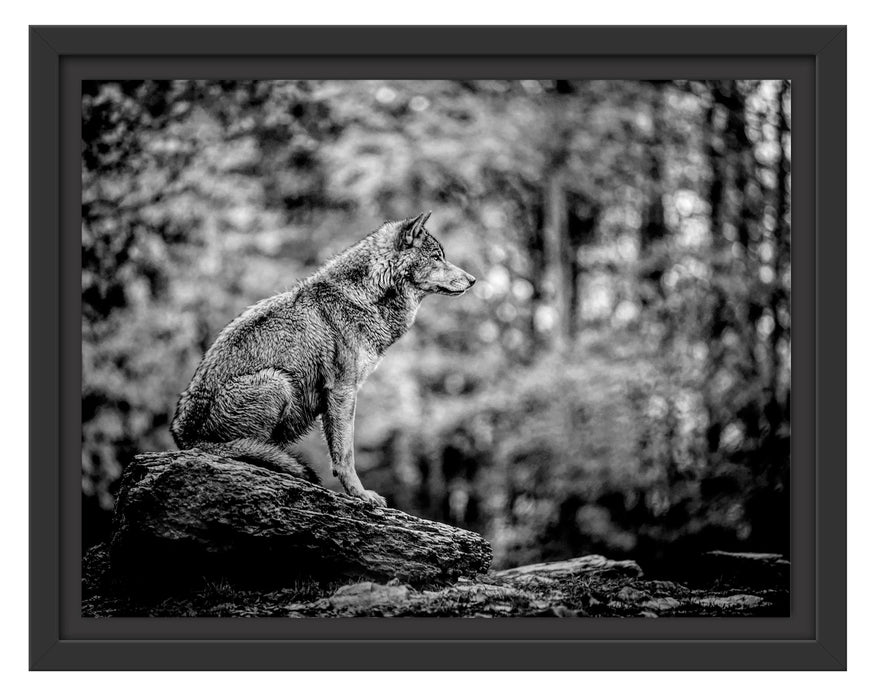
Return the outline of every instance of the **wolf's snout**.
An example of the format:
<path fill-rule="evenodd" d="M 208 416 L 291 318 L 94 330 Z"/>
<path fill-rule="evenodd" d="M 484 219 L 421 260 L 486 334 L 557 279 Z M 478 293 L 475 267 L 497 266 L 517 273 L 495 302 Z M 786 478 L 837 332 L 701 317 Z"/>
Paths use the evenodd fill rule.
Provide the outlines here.
<path fill-rule="evenodd" d="M 469 288 L 475 284 L 476 280 L 476 278 L 470 274 L 466 272 L 464 274 Z"/>

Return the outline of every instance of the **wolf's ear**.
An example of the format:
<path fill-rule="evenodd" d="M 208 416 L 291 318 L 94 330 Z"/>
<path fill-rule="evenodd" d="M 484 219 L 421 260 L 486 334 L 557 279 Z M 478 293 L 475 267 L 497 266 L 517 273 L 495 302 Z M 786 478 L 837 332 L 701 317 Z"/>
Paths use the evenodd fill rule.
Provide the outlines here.
<path fill-rule="evenodd" d="M 425 223 L 431 215 L 431 211 L 424 212 L 413 218 L 405 221 L 399 232 L 397 240 L 397 247 L 401 249 L 412 246 L 417 237 L 421 231 Z"/>

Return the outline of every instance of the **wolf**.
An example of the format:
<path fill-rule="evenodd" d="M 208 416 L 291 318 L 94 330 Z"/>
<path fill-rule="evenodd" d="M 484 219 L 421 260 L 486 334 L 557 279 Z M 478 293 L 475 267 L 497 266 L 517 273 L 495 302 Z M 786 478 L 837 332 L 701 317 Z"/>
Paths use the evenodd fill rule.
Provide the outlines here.
<path fill-rule="evenodd" d="M 170 430 L 179 449 L 198 448 L 318 482 L 316 475 L 292 454 L 292 447 L 320 417 L 333 471 L 347 493 L 373 505 L 386 506 L 384 497 L 364 488 L 356 472 L 354 461 L 354 423 L 357 392 L 389 347 L 413 325 L 419 305 L 428 294 L 459 296 L 475 284 L 475 277 L 447 261 L 442 245 L 424 228 L 431 211 L 406 220 L 387 222 L 335 257 L 294 288 L 256 303 L 225 327 L 203 357 L 188 386 L 179 399 Z"/>

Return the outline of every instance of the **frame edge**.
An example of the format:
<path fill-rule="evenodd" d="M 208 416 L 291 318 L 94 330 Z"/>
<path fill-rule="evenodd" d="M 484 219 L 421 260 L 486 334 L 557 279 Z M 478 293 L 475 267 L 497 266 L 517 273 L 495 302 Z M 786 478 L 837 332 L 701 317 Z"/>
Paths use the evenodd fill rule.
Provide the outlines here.
<path fill-rule="evenodd" d="M 345 56 L 368 55 L 407 56 L 526 55 L 588 55 L 621 56 L 729 54 L 748 55 L 816 55 L 841 31 L 841 26 L 821 25 L 790 26 L 758 25 L 721 26 L 717 25 L 585 25 L 495 26 L 490 25 L 398 26 L 259 25 L 243 26 L 163 26 L 163 40 L 156 43 L 154 26 L 82 26 L 42 25 L 35 28 L 64 55 L 216 55 Z M 736 30 L 751 31 L 750 41 L 745 43 Z M 449 42 L 449 30 L 458 32 L 454 43 Z"/>
<path fill-rule="evenodd" d="M 59 574 L 58 450 L 59 414 L 58 390 L 59 370 L 58 238 L 59 84 L 59 52 L 32 26 L 29 30 L 29 156 L 29 277 L 30 414 L 29 439 L 29 525 L 30 531 L 29 554 L 29 665 L 31 669 L 46 668 L 45 661 L 59 645 Z M 46 235 L 38 236 L 37 231 L 45 231 Z M 38 406 L 51 408 L 39 410 Z"/>
<path fill-rule="evenodd" d="M 816 631 L 818 644 L 835 660 L 838 669 L 846 670 L 847 623 L 846 586 L 847 579 L 846 518 L 847 381 L 846 362 L 847 335 L 846 294 L 847 245 L 846 228 L 846 141 L 847 92 L 846 75 L 846 27 L 842 27 L 816 56 L 817 141 L 816 146 L 816 182 L 817 260 L 824 263 L 817 266 L 816 302 L 817 316 L 817 370 L 816 374 L 817 406 L 817 493 L 822 494 L 817 503 L 817 582 Z"/>
<path fill-rule="evenodd" d="M 29 665 L 32 670 L 86 669 L 98 662 L 94 655 L 99 648 L 107 648 L 106 662 L 116 657 L 115 668 L 145 669 L 183 667 L 187 662 L 199 667 L 191 652 L 198 643 L 167 643 L 166 652 L 148 660 L 142 650 L 151 645 L 133 640 L 126 644 L 59 639 L 59 455 L 57 439 L 46 440 L 46 429 L 58 436 L 59 317 L 59 69 L 62 55 L 84 54 L 88 35 L 75 27 L 30 27 L 30 199 L 30 340 L 32 365 L 42 368 L 39 374 L 31 370 L 30 394 L 55 410 L 36 412 L 37 401 L 31 401 L 30 458 L 30 613 Z M 817 419 L 822 418 L 824 440 L 817 439 L 817 463 L 828 467 L 818 471 L 817 531 L 817 640 L 777 643 L 771 653 L 767 646 L 752 668 L 772 668 L 771 662 L 784 665 L 777 668 L 839 670 L 846 669 L 846 550 L 841 544 L 846 541 L 846 477 L 836 475 L 846 450 L 845 315 L 846 240 L 819 231 L 837 227 L 846 217 L 846 104 L 846 31 L 844 27 L 789 27 L 801 50 L 816 59 L 817 123 L 822 124 L 823 138 L 817 138 L 816 195 L 824 206 L 817 205 L 817 252 L 825 264 L 817 269 L 817 320 L 824 330 L 817 333 L 818 368 L 822 357 L 825 377 L 817 373 Z M 529 668 L 527 645 L 509 645 L 506 664 L 497 668 Z M 267 653 L 267 668 L 305 668 L 310 654 L 295 661 L 273 652 Z M 464 644 L 458 667 L 452 661 L 424 664 L 424 668 L 448 669 L 472 666 L 475 649 Z M 116 39 L 119 53 L 130 54 L 145 50 L 141 42 L 119 47 L 126 41 Z M 105 34 L 89 53 L 112 53 Z M 179 44 L 150 47 L 155 56 L 174 53 Z M 571 665 L 565 653 L 559 668 L 584 669 L 588 662 Z M 347 28 L 277 28 L 286 31 L 343 30 Z M 212 40 L 191 48 L 190 54 L 218 42 L 219 33 Z M 747 668 L 751 667 L 716 661 L 716 668 Z M 218 654 L 217 668 L 228 668 L 229 660 Z M 278 43 L 272 42 L 262 53 L 279 53 Z M 321 54 L 322 50 L 308 47 L 296 53 Z M 554 53 L 571 53 L 569 41 Z M 401 653 L 418 663 L 419 652 Z M 487 662 L 477 650 L 477 668 Z M 81 29 L 116 31 L 115 26 Z M 594 53 L 615 54 L 595 45 Z M 43 427 L 38 436 L 33 429 L 39 419 Z M 353 51 L 331 53 L 352 56 Z M 465 53 L 460 47 L 450 53 Z"/>

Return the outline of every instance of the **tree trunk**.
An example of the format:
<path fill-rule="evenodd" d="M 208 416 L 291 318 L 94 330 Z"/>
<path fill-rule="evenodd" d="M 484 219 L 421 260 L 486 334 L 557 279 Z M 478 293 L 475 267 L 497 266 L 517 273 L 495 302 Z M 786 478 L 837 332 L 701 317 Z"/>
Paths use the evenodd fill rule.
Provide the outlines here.
<path fill-rule="evenodd" d="M 641 243 L 646 250 L 657 241 L 663 240 L 667 234 L 663 196 L 665 190 L 663 179 L 663 145 L 661 137 L 664 102 L 664 88 L 662 83 L 653 83 L 652 88 L 650 108 L 652 123 L 652 132 L 646 145 L 647 167 L 647 193 L 641 229 Z"/>
<path fill-rule="evenodd" d="M 645 311 L 650 311 L 643 316 L 652 323 L 659 323 L 663 329 L 660 340 L 661 346 L 667 349 L 673 338 L 675 324 L 671 322 L 667 305 L 663 279 L 667 269 L 668 257 L 665 251 L 665 240 L 668 233 L 663 195 L 665 191 L 664 180 L 664 146 L 661 135 L 665 96 L 663 83 L 653 83 L 649 104 L 652 123 L 652 130 L 646 144 L 646 168 L 647 172 L 646 193 L 640 230 L 640 243 L 641 255 L 637 283 L 641 303 Z"/>
<path fill-rule="evenodd" d="M 546 263 L 546 278 L 552 290 L 556 324 L 554 330 L 554 344 L 558 347 L 567 347 L 574 333 L 571 310 L 573 305 L 572 256 L 568 233 L 568 216 L 562 171 L 555 167 L 548 177 L 545 189 L 544 252 Z"/>
<path fill-rule="evenodd" d="M 723 227 L 725 222 L 725 188 L 727 175 L 725 142 L 722 134 L 723 126 L 718 125 L 721 94 L 717 85 L 710 92 L 710 101 L 705 114 L 705 129 L 704 134 L 705 156 L 711 173 L 707 189 L 707 199 L 709 203 L 710 236 L 709 247 L 713 278 L 720 273 L 719 261 L 726 246 Z M 708 352 L 705 367 L 706 380 L 704 384 L 703 395 L 704 406 L 707 413 L 707 424 L 705 435 L 709 455 L 715 455 L 719 449 L 722 426 L 721 412 L 710 390 L 711 380 L 721 363 L 725 351 L 721 339 L 726 326 L 724 298 L 718 289 L 712 286 L 708 300 L 709 307 L 706 322 L 705 338 Z"/>
<path fill-rule="evenodd" d="M 408 515 L 395 509 L 368 507 L 364 502 L 288 475 L 193 450 L 181 452 L 150 453 L 137 456 L 124 473 L 116 507 L 111 548 L 112 567 L 117 575 L 177 583 L 188 575 L 196 578 L 212 574 L 259 583 L 308 577 L 338 580 L 355 577 L 384 581 L 395 578 L 405 581 L 444 581 L 488 571 L 492 556 L 490 544 L 474 533 Z"/>
<path fill-rule="evenodd" d="M 775 227 L 773 232 L 774 258 L 774 279 L 769 304 L 774 324 L 769 340 L 770 367 L 768 381 L 769 398 L 766 408 L 772 447 L 772 464 L 781 464 L 788 456 L 788 440 L 781 440 L 780 431 L 783 421 L 787 419 L 782 406 L 780 348 L 782 340 L 789 342 L 788 332 L 784 331 L 781 315 L 781 307 L 788 301 L 783 279 L 784 273 L 789 264 L 790 252 L 790 230 L 787 218 L 788 209 L 787 182 L 789 171 L 789 161 L 786 152 L 789 129 L 787 124 L 785 103 L 787 90 L 787 81 L 782 81 L 779 89 L 777 109 L 777 142 L 779 153 L 776 171 Z"/>
<path fill-rule="evenodd" d="M 574 83 L 567 80 L 555 80 L 549 95 L 549 110 L 546 176 L 543 195 L 543 228 L 542 233 L 545 268 L 544 286 L 551 297 L 554 319 L 551 345 L 556 349 L 568 348 L 575 333 L 575 324 L 572 311 L 575 306 L 571 241 L 569 235 L 569 216 L 565 178 L 565 169 L 571 148 L 572 126 L 569 97 L 575 93 Z"/>

